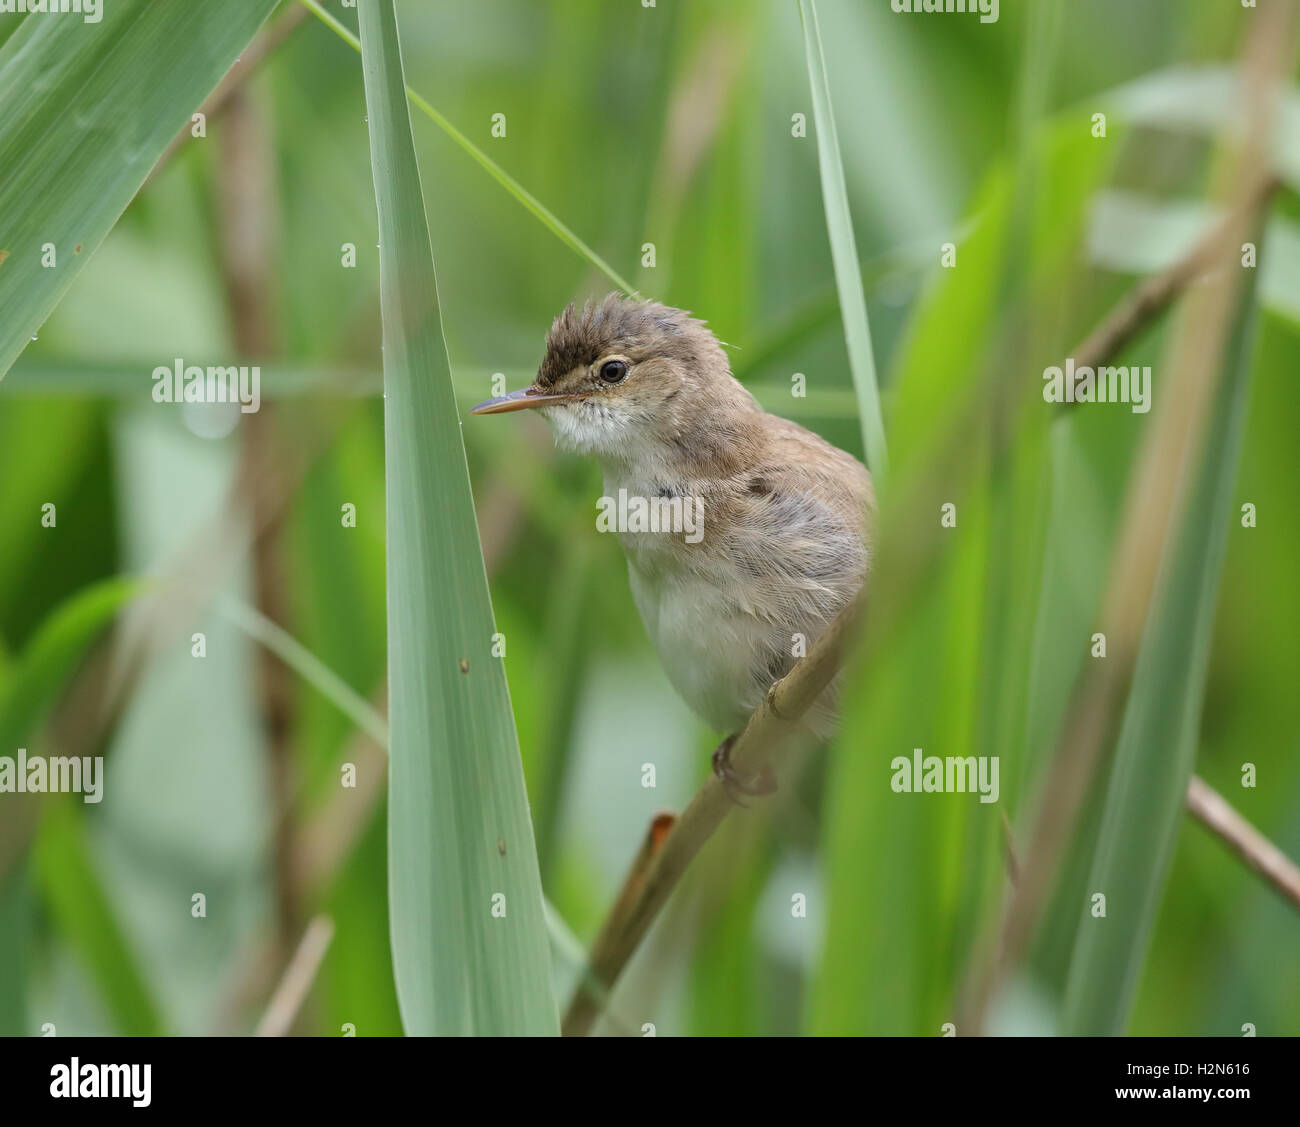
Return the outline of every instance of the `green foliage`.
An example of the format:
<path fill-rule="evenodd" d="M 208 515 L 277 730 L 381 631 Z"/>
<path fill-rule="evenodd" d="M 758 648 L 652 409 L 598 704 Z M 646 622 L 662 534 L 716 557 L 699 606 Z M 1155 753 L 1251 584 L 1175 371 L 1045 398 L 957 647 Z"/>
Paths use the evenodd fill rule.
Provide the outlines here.
<path fill-rule="evenodd" d="M 1096 914 L 1092 898 L 1083 910 L 1065 998 L 1064 1027 L 1071 1034 L 1115 1035 L 1124 1032 L 1174 848 L 1179 818 L 1195 763 L 1219 581 L 1233 512 L 1232 501 L 1247 411 L 1254 335 L 1254 284 L 1244 286 L 1236 316 L 1234 337 L 1224 361 L 1230 369 L 1214 406 L 1203 454 L 1173 537 L 1161 563 L 1160 584 L 1144 629 L 1140 654 L 1115 752 L 1089 885 L 1092 894 L 1104 895 L 1105 915 Z"/>
<path fill-rule="evenodd" d="M 200 4 L 108 4 L 94 24 L 74 17 L 26 19 L 0 49 L 0 99 L 7 108 L 0 125 L 0 165 L 11 172 L 0 184 L 0 321 L 0 380 L 25 348 L 132 199 L 159 157 L 275 6 L 277 0 L 235 0 L 218 8 Z"/>
<path fill-rule="evenodd" d="M 158 603 L 142 665 L 115 668 L 131 686 L 102 743 L 111 771 L 105 804 L 0 805 L 0 1032 L 247 1032 L 254 1027 L 290 947 L 312 914 L 332 916 L 336 933 L 297 1032 L 554 1032 L 577 950 L 560 917 L 589 945 L 655 812 L 689 802 L 717 741 L 681 704 L 649 648 L 614 540 L 594 531 L 598 468 L 557 450 L 540 418 L 468 419 L 466 406 L 532 379 L 549 322 L 568 302 L 634 287 L 707 319 L 763 408 L 795 420 L 880 468 L 890 454 L 874 588 L 896 625 L 879 649 L 847 672 L 842 731 L 781 800 L 735 818 L 703 853 L 613 997 L 608 1031 L 745 1035 L 860 1032 L 935 1035 L 958 1014 L 1008 901 L 1008 841 L 1022 853 L 1073 686 L 1089 655 L 1137 451 L 1181 376 L 1161 366 L 1170 315 L 1152 319 L 1116 362 L 1154 367 L 1153 416 L 1102 405 L 1059 411 L 1038 396 L 1044 366 L 1061 363 L 1126 292 L 1182 255 L 1215 219 L 1204 187 L 1232 108 L 1231 74 L 1251 12 L 1204 0 L 1003 5 L 999 21 L 895 14 L 886 3 L 618 4 L 584 0 L 463 6 L 401 3 L 401 58 L 390 3 L 347 9 L 323 3 L 239 86 L 256 145 L 244 152 L 227 108 L 139 186 L 274 4 L 105 3 L 103 23 L 0 17 L 0 313 L 0 572 L 0 756 L 33 747 L 95 703 L 61 694 L 87 647 L 136 587 L 118 575 L 155 575 L 182 597 Z M 1179 784 L 1194 769 L 1292 857 L 1300 856 L 1300 667 L 1300 533 L 1293 512 L 1300 289 L 1296 130 L 1280 128 L 1274 158 L 1284 185 L 1262 228 L 1251 381 L 1215 414 L 1218 475 L 1200 465 L 1201 525 L 1181 527 L 1117 746 L 1108 749 L 1023 963 L 994 1009 L 1000 1030 L 1153 1034 L 1300 1033 L 1297 915 L 1180 809 Z M 258 174 L 266 226 L 244 246 L 269 275 L 275 343 L 259 361 L 273 454 L 249 484 L 245 424 L 149 400 L 156 364 L 236 362 L 232 259 L 231 154 Z M 935 756 L 999 755 L 1000 798 L 893 792 L 891 762 L 918 747 Z M 358 750 L 387 686 L 394 748 L 391 795 Z M 889 548 L 917 528 L 943 533 L 927 570 L 891 569 Z M 933 475 L 958 507 L 954 529 L 906 502 Z M 281 710 L 268 712 L 265 648 L 289 664 Z M 270 524 L 250 557 L 250 497 L 266 501 Z M 1094 885 L 1108 891 L 1109 919 L 1082 917 Z M 191 891 L 208 893 L 208 918 L 189 917 Z M 949 436 L 972 417 L 971 440 L 952 453 Z M 998 414 L 997 382 L 1024 395 Z M 268 570 L 285 598 L 262 599 Z"/>
<path fill-rule="evenodd" d="M 143 1034 L 158 1033 L 159 1021 L 132 953 L 128 949 L 83 847 L 77 818 L 61 805 L 44 818 L 31 859 L 42 889 L 67 938 L 85 961 L 122 1031 Z M 35 742 L 52 705 L 88 651 L 110 621 L 141 588 L 138 580 L 116 579 L 92 585 L 70 596 L 44 621 L 22 652 L 7 665 L 0 687 L 0 754 L 12 756 L 18 746 L 30 742 L 32 755 L 47 755 Z M 9 1036 L 30 1033 L 23 991 L 35 904 L 26 871 L 21 863 L 40 813 L 33 809 L 40 797 L 8 794 L 3 798 L 10 810 L 0 828 L 0 956 L 11 971 L 0 994 L 0 1031 Z"/>
<path fill-rule="evenodd" d="M 868 317 L 839 146 L 817 16 L 815 0 L 800 0 L 800 15 L 804 26 L 805 46 L 812 93 L 824 204 L 850 365 L 857 394 L 864 449 L 878 489 L 882 486 L 887 470 L 887 449 Z"/>
<path fill-rule="evenodd" d="M 404 1027 L 411 1035 L 555 1033 L 558 1016 L 550 988 L 541 888 L 515 729 L 503 667 L 492 652 L 495 630 L 448 363 L 442 340 L 435 275 L 407 104 L 396 18 L 391 0 L 374 0 L 360 9 L 363 60 L 379 221 L 384 335 L 390 689 L 389 880 L 394 969 Z"/>

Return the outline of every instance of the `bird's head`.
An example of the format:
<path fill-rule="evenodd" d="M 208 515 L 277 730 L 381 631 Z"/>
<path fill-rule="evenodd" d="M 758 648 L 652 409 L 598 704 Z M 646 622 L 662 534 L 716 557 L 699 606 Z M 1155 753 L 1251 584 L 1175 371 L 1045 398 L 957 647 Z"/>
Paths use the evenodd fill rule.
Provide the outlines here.
<path fill-rule="evenodd" d="M 598 302 L 588 302 L 581 310 L 570 304 L 555 320 L 548 335 L 545 354 L 534 382 L 527 388 L 480 403 L 472 410 L 476 415 L 539 408 L 552 426 L 558 443 L 577 452 L 628 460 L 654 456 L 656 449 L 689 443 L 700 428 L 722 423 L 728 410 L 753 410 L 753 400 L 733 378 L 721 346 L 704 324 L 684 311 L 649 301 L 637 301 L 613 292 Z"/>

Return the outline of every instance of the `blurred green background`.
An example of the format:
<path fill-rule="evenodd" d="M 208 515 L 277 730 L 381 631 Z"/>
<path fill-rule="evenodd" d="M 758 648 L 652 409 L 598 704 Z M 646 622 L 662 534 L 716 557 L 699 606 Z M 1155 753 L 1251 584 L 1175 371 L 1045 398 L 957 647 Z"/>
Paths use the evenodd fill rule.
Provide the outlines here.
<path fill-rule="evenodd" d="M 0 800 L 0 1030 L 11 1033 L 249 1032 L 309 918 L 324 913 L 336 931 L 296 1032 L 400 1034 L 387 936 L 383 758 L 328 697 L 266 657 L 231 607 L 257 605 L 361 696 L 383 705 L 385 651 L 383 432 L 376 220 L 360 62 L 356 52 L 307 15 L 224 108 L 158 169 L 0 386 L 0 752 L 105 754 L 105 802 Z M 1085 660 L 1136 447 L 1151 416 L 1096 406 L 1030 428 L 1008 477 L 993 476 L 877 685 L 858 697 L 842 734 L 783 804 L 727 822 L 627 972 L 603 1030 L 687 1034 L 940 1033 L 1004 892 L 1001 813 L 1020 829 L 1029 780 L 1050 751 L 1070 684 Z M 1022 5 L 1003 3 L 999 20 L 893 13 L 887 0 L 822 0 L 818 7 L 894 460 L 905 467 L 990 356 L 1003 323 L 1028 316 L 1035 341 L 1023 377 L 1036 383 L 1141 276 L 1172 262 L 1204 228 L 1214 142 L 1249 12 L 1214 0 L 1061 2 L 1039 113 L 1018 135 L 1029 29 Z M 799 13 L 793 2 L 496 0 L 459 4 L 398 3 L 407 81 L 645 294 L 705 317 L 762 403 L 862 455 L 826 232 Z M 674 697 L 632 605 L 619 545 L 593 528 L 599 469 L 555 450 L 541 419 L 466 420 L 463 428 L 548 898 L 582 941 L 590 942 L 655 811 L 685 807 L 718 740 Z M 1229 523 L 1196 770 L 1292 857 L 1300 856 L 1300 529 L 1295 521 L 1300 330 L 1300 100 L 1289 94 L 1275 155 L 1284 182 L 1261 244 L 1259 337 L 1235 505 L 1254 503 L 1259 527 Z M 551 319 L 567 304 L 612 288 L 419 113 L 413 115 L 451 365 L 462 407 L 532 378 Z M 1300 917 L 1190 821 L 1181 829 L 1128 1028 L 1134 1034 L 1300 1034 Z M 1085 827 L 1029 959 L 998 1006 L 1000 1031 L 1056 1032 L 1090 854 Z M 155 576 L 175 597 L 134 601 L 110 641 L 74 645 L 48 680 L 49 709 L 18 678 L 46 626 L 117 575 Z M 888 791 L 888 760 L 920 746 L 944 756 L 980 745 L 1003 757 L 1000 808 L 956 794 L 904 799 Z M 258 416 L 154 404 L 155 365 L 232 363 L 242 350 L 261 363 L 264 406 Z M 1177 374 L 1160 366 L 1168 326 L 1160 321 L 1116 362 L 1155 365 L 1153 400 L 1177 393 Z M 1038 163 L 1022 257 L 1004 246 L 1026 152 Z M 571 953 L 556 953 L 561 1000 L 578 973 Z M 341 763 L 358 763 L 361 785 L 340 789 Z M 792 374 L 807 375 L 807 398 L 790 396 Z M 1244 762 L 1257 765 L 1258 787 L 1240 786 Z M 939 266 L 946 242 L 957 245 L 956 269 Z"/>

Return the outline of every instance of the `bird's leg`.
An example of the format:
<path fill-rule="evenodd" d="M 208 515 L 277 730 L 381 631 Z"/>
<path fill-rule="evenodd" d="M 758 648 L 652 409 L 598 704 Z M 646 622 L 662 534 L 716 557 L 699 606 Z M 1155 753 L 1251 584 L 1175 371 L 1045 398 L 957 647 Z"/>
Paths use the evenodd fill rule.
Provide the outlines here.
<path fill-rule="evenodd" d="M 749 807 L 740 795 L 759 796 L 771 794 L 777 790 L 777 783 L 770 764 L 764 763 L 758 772 L 748 777 L 741 776 L 730 763 L 730 753 L 737 734 L 732 734 L 724 739 L 713 752 L 712 765 L 714 773 L 719 779 L 727 796 L 738 806 Z"/>

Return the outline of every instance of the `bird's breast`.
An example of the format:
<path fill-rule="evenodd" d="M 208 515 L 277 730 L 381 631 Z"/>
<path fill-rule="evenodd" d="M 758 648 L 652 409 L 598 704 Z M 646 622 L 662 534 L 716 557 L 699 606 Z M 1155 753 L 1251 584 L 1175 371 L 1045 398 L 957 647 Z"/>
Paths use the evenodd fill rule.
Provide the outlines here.
<path fill-rule="evenodd" d="M 686 702 L 716 730 L 729 733 L 742 725 L 766 692 L 857 592 L 865 571 L 865 552 L 860 530 L 812 494 L 793 489 L 773 489 L 757 495 L 750 489 L 719 484 L 699 489 L 697 510 L 692 489 L 606 479 L 606 499 L 618 507 L 618 535 L 628 560 L 631 590 L 646 628 L 671 682 Z M 623 496 L 684 501 L 683 514 L 694 514 L 697 522 L 688 529 L 660 521 L 658 527 L 628 523 L 631 512 Z"/>
<path fill-rule="evenodd" d="M 639 612 L 672 685 L 689 705 L 719 732 L 729 732 L 740 726 L 755 703 L 755 687 L 762 679 L 760 668 L 771 641 L 771 625 L 755 615 L 735 583 L 719 568 L 709 568 L 706 561 L 697 557 L 692 568 L 665 566 L 660 552 L 638 550 L 635 544 L 628 549 L 630 586 Z"/>

